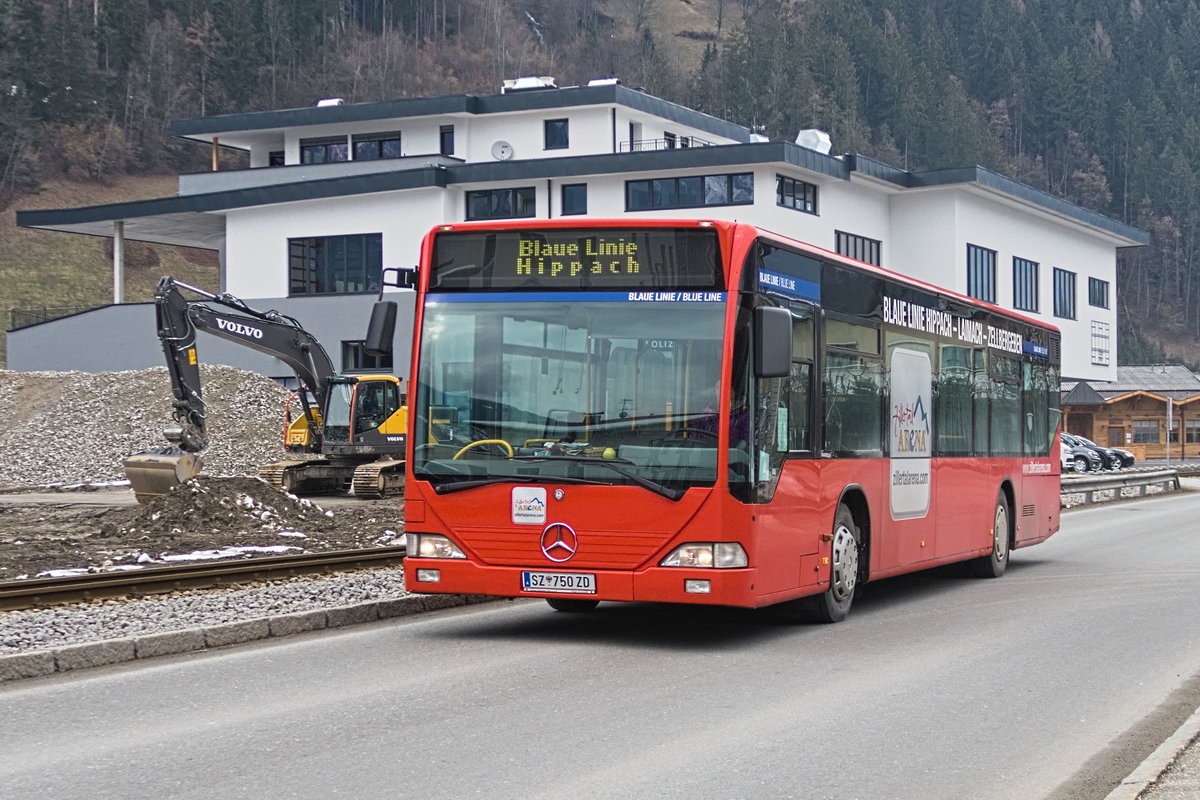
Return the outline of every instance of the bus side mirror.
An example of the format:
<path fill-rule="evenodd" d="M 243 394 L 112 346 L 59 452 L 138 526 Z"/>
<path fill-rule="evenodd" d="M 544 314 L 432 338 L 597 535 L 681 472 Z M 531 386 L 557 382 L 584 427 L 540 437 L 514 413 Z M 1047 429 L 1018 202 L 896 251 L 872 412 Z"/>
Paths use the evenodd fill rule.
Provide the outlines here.
<path fill-rule="evenodd" d="M 386 357 L 392 353 L 398 305 L 393 301 L 379 301 L 374 304 L 364 344 L 365 353 L 372 357 Z"/>
<path fill-rule="evenodd" d="M 786 377 L 790 374 L 792 357 L 792 315 L 788 309 L 768 306 L 760 306 L 754 309 L 755 375 L 760 378 Z"/>

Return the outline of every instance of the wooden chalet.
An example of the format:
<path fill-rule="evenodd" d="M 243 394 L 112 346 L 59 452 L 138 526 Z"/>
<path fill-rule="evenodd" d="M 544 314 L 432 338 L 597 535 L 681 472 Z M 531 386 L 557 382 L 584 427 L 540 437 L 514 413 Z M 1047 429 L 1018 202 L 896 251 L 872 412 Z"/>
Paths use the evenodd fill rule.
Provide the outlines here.
<path fill-rule="evenodd" d="M 1062 385 L 1063 430 L 1091 439 L 1100 444 L 1126 449 L 1134 453 L 1138 460 L 1171 460 L 1200 459 L 1200 378 L 1182 365 L 1129 365 L 1117 367 L 1117 380 L 1110 382 L 1088 381 L 1064 381 Z"/>

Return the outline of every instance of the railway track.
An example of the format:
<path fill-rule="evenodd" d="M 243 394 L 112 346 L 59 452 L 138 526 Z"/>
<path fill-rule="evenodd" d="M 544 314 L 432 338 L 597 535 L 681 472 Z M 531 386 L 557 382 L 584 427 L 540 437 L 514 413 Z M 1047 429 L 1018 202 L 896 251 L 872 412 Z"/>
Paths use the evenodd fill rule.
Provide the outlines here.
<path fill-rule="evenodd" d="M 396 546 L 291 555 L 259 557 L 234 561 L 220 561 L 63 577 L 26 579 L 0 582 L 0 611 L 45 607 L 110 598 L 143 596 L 184 590 L 254 583 L 295 576 L 393 566 L 403 562 L 405 550 L 404 546 Z"/>

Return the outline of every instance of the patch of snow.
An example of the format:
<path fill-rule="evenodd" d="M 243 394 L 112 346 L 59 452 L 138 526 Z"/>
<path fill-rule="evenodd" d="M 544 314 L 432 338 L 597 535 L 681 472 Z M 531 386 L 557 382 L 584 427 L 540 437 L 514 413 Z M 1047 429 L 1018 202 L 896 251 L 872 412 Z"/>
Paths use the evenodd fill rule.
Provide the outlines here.
<path fill-rule="evenodd" d="M 246 546 L 228 547 L 215 550 L 208 550 L 196 551 L 186 554 L 179 554 L 163 555 L 161 560 L 170 562 L 181 561 L 215 560 L 227 558 L 234 558 L 247 553 L 267 553 L 282 554 L 288 551 L 300 551 L 304 548 L 285 545 L 270 545 L 266 546 Z"/>

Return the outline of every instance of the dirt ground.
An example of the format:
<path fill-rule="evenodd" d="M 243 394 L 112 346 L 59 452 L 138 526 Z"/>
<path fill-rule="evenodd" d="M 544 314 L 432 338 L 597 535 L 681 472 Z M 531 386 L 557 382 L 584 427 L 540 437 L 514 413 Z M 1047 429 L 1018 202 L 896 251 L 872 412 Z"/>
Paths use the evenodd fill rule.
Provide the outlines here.
<path fill-rule="evenodd" d="M 334 550 L 402 544 L 403 538 L 403 497 L 367 500 L 350 497 L 297 498 L 276 489 L 255 477 L 200 477 L 145 505 L 136 504 L 128 488 L 100 487 L 87 491 L 82 486 L 57 494 L 47 494 L 44 488 L 0 494 L 0 581 L 50 574 L 159 566 L 180 562 Z"/>

